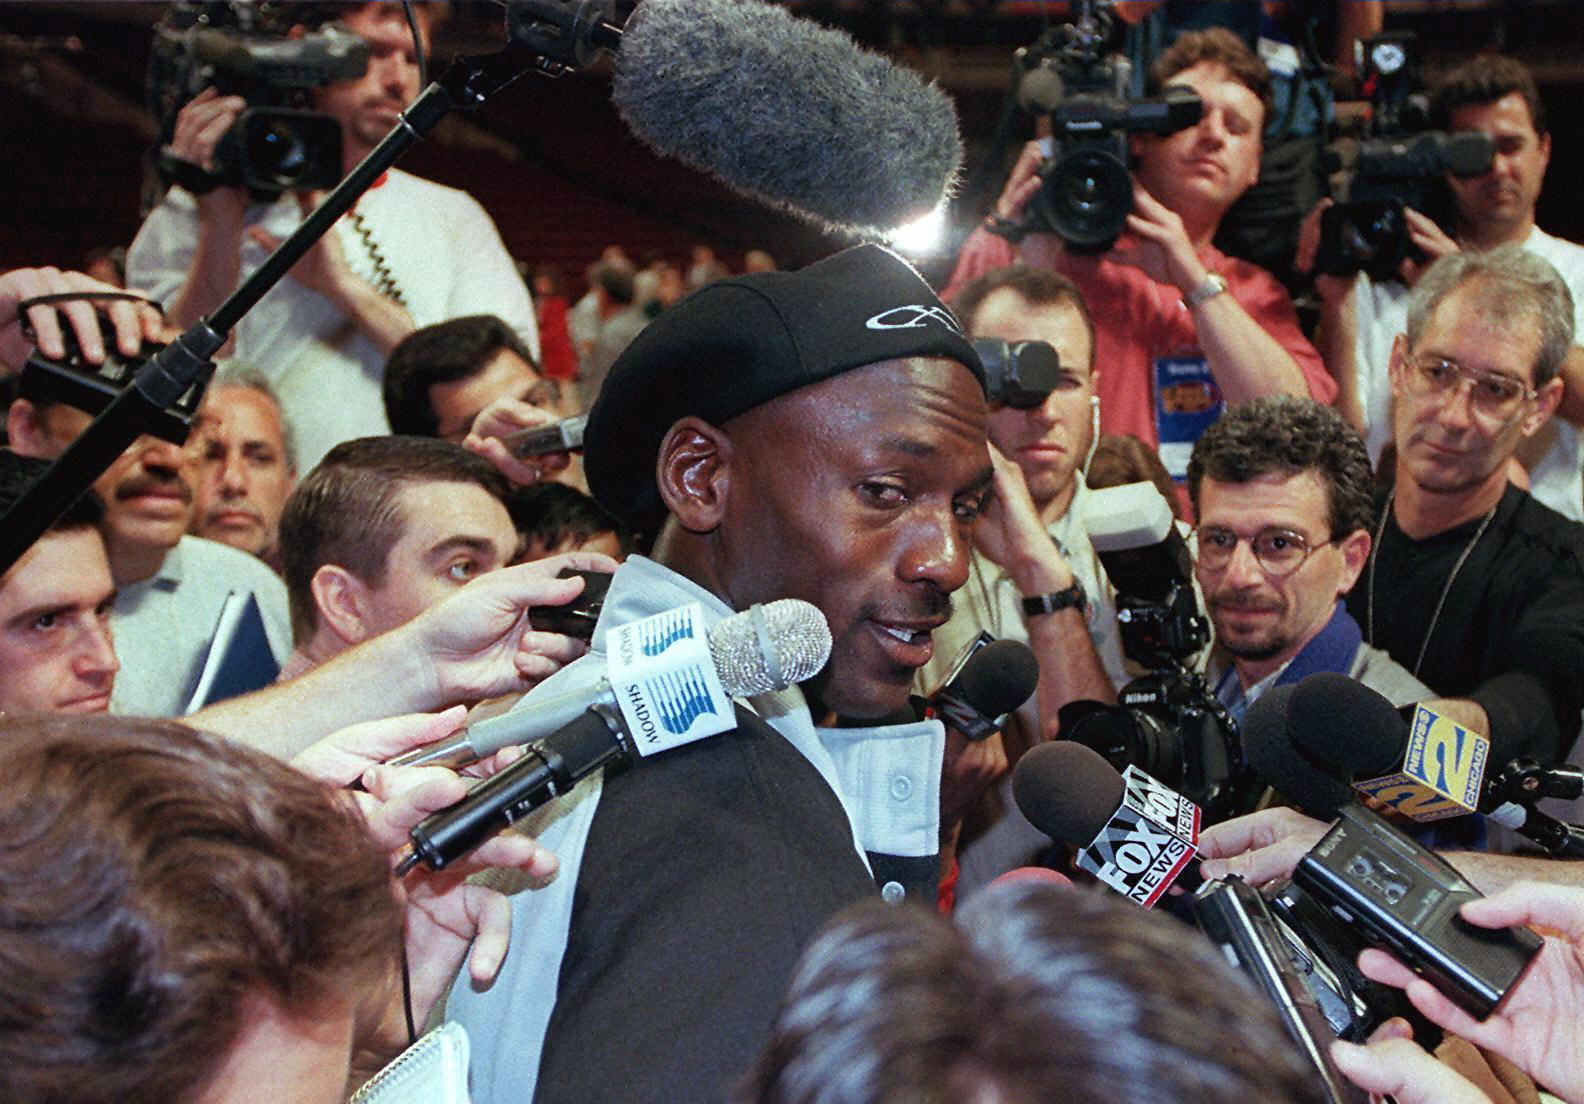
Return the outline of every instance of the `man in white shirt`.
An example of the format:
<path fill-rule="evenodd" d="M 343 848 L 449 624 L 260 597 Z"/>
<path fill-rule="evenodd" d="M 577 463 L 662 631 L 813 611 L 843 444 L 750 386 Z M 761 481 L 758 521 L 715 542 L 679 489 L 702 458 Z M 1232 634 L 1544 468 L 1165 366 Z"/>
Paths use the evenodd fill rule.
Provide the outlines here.
<path fill-rule="evenodd" d="M 463 315 L 489 313 L 507 320 L 537 358 L 538 334 L 530 297 L 486 212 L 468 195 L 394 169 L 381 176 L 348 213 L 238 324 L 236 355 L 266 372 L 298 437 L 299 463 L 307 471 L 338 441 L 389 432 L 381 398 L 382 365 L 394 346 L 417 327 Z M 312 196 L 284 194 L 269 204 L 250 203 L 245 189 L 221 185 L 196 194 L 174 186 L 146 220 L 128 253 L 128 280 L 167 305 L 170 321 L 186 328 L 211 311 L 293 230 L 312 205 Z M 314 106 L 342 123 L 343 172 L 354 167 L 384 138 L 419 91 L 416 55 L 400 5 L 348 3 L 336 19 L 368 43 L 372 52 L 365 75 L 313 89 Z M 241 98 L 205 90 L 181 110 L 167 153 L 206 172 L 213 168 L 215 146 L 246 105 Z M 420 4 L 418 25 L 426 35 L 430 16 Z"/>

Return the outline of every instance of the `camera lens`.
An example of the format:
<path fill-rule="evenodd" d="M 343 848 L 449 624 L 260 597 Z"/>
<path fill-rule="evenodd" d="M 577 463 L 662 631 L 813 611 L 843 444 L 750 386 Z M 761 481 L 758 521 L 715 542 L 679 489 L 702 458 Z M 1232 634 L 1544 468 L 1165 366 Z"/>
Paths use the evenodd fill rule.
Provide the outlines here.
<path fill-rule="evenodd" d="M 1109 248 L 1121 231 L 1132 206 L 1132 183 L 1125 164 L 1111 151 L 1093 146 L 1079 146 L 1063 153 L 1040 170 L 1044 183 L 1034 199 L 1045 221 L 1074 251 L 1099 252 Z"/>
<path fill-rule="evenodd" d="M 248 162 L 255 176 L 283 188 L 292 187 L 300 180 L 309 161 L 308 152 L 301 137 L 286 119 L 268 119 L 252 129 L 248 137 L 247 152 Z"/>

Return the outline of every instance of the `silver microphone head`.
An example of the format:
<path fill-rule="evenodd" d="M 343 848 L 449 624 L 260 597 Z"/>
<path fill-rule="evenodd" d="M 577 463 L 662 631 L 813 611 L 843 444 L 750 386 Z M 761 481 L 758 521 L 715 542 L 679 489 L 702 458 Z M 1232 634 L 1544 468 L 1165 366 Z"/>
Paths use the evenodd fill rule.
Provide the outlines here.
<path fill-rule="evenodd" d="M 765 605 L 756 604 L 719 622 L 709 633 L 708 644 L 724 689 L 731 696 L 751 696 L 781 689 L 814 676 L 826 663 L 832 650 L 832 638 L 826 620 L 816 607 L 801 599 L 781 599 Z"/>

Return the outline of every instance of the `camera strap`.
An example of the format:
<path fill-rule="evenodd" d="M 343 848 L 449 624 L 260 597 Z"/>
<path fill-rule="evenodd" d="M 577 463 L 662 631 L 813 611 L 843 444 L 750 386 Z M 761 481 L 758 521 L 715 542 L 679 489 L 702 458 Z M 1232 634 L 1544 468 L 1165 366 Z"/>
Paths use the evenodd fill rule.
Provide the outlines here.
<path fill-rule="evenodd" d="M 218 178 L 198 165 L 172 155 L 168 150 L 162 149 L 157 157 L 155 168 L 157 176 L 167 188 L 173 185 L 178 186 L 195 196 L 207 194 L 218 186 Z"/>

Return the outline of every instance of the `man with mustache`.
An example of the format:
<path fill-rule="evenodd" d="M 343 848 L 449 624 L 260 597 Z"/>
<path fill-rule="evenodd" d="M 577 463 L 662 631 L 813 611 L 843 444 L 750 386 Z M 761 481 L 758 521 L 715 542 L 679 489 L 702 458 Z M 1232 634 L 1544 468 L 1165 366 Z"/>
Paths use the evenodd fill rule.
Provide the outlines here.
<path fill-rule="evenodd" d="M 121 668 L 110 705 L 114 713 L 170 717 L 184 711 L 217 628 L 222 608 L 231 592 L 254 595 L 276 663 L 283 662 L 292 647 L 285 587 L 267 566 L 246 553 L 186 534 L 193 514 L 192 455 L 185 449 L 153 436 L 142 436 L 123 452 L 92 485 L 106 508 L 100 526 L 117 595 L 111 621 Z M 92 422 L 89 414 L 66 405 L 18 398 L 8 410 L 7 431 L 12 448 L 23 455 L 54 459 Z"/>
<path fill-rule="evenodd" d="M 1382 651 L 1364 644 L 1361 631 L 1340 600 L 1355 585 L 1369 552 L 1372 473 L 1362 440 L 1334 409 L 1306 399 L 1273 395 L 1232 408 L 1197 441 L 1190 463 L 1189 487 L 1198 519 L 1195 571 L 1216 635 L 1206 674 L 1218 698 L 1240 722 L 1248 706 L 1268 689 L 1323 671 L 1347 674 L 1399 704 L 1432 698 L 1431 691 Z"/>
<path fill-rule="evenodd" d="M 537 358 L 539 337 L 531 300 L 487 213 L 467 194 L 394 169 L 381 176 L 349 212 L 237 326 L 235 355 L 266 373 L 297 436 L 301 471 L 310 470 L 332 446 L 347 439 L 389 433 L 381 396 L 382 367 L 393 348 L 417 327 L 464 315 L 495 314 L 506 320 Z M 142 226 L 128 254 L 129 281 L 164 303 L 172 323 L 186 328 L 217 306 L 313 208 L 312 195 L 284 193 L 264 203 L 239 186 L 216 186 L 211 176 L 216 145 L 246 107 L 242 98 L 206 89 L 182 108 L 163 152 L 185 170 Z M 277 5 L 294 34 L 334 20 L 369 44 L 371 55 L 364 75 L 311 90 L 312 108 L 341 123 L 342 172 L 350 171 L 385 137 L 420 90 L 415 48 L 401 5 L 384 3 Z M 427 48 L 435 6 L 417 4 L 417 22 Z"/>
<path fill-rule="evenodd" d="M 631 556 L 614 573 L 589 653 L 523 701 L 588 686 L 604 673 L 611 627 L 694 602 L 709 622 L 778 598 L 804 598 L 823 613 L 834 641 L 827 666 L 800 686 L 755 697 L 737 711 L 738 727 L 590 779 L 524 819 L 524 825 L 561 859 L 558 881 L 514 900 L 513 953 L 491 990 L 455 985 L 447 1008 L 472 1037 L 475 1101 L 621 1100 L 631 1102 L 726 1099 L 765 1037 L 801 947 L 833 912 L 856 898 L 916 894 L 934 904 L 944 732 L 938 721 L 877 725 L 901 707 L 967 574 L 973 524 L 990 492 L 983 366 L 955 320 L 916 273 L 896 255 L 871 244 L 845 251 L 798 272 L 762 273 L 712 282 L 655 319 L 618 358 L 589 417 L 585 466 L 595 500 L 625 523 L 657 535 L 651 557 Z M 871 727 L 829 727 L 837 716 Z"/>
<path fill-rule="evenodd" d="M 1392 486 L 1377 493 L 1370 524 L 1372 539 L 1361 582 L 1348 597 L 1348 610 L 1362 627 L 1366 641 L 1385 650 L 1442 696 L 1464 698 L 1457 720 L 1492 737 L 1491 762 L 1500 766 L 1524 754 L 1548 763 L 1565 757 L 1578 735 L 1584 699 L 1584 526 L 1559 515 L 1507 479 L 1508 464 L 1521 442 L 1537 433 L 1556 410 L 1565 386 L 1558 370 L 1573 346 L 1573 302 L 1555 268 L 1520 245 L 1511 244 L 1483 252 L 1459 252 L 1436 261 L 1416 283 L 1409 304 L 1406 333 L 1395 338 L 1390 362 L 1396 454 Z"/>

